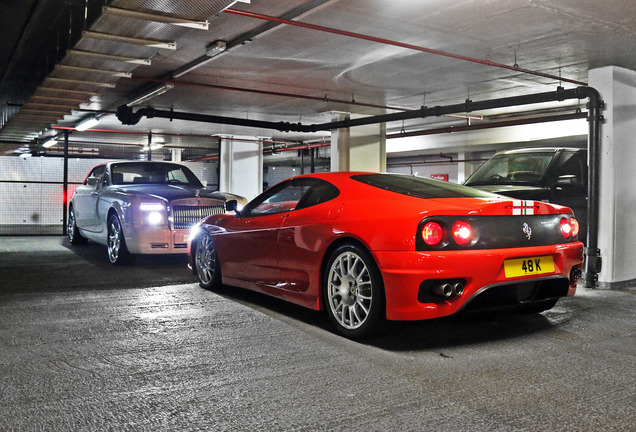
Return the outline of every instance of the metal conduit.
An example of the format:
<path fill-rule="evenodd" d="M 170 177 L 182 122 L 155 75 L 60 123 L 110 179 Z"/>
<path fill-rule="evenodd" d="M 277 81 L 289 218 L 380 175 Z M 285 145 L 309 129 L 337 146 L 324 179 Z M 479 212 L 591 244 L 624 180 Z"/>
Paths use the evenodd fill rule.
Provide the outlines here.
<path fill-rule="evenodd" d="M 497 128 L 502 127 L 522 125 L 542 123 L 587 118 L 587 113 L 576 113 L 529 118 L 513 120 L 507 120 L 484 123 L 453 126 L 415 131 L 394 133 L 385 135 L 387 139 L 432 135 L 446 133 L 452 133 Z"/>

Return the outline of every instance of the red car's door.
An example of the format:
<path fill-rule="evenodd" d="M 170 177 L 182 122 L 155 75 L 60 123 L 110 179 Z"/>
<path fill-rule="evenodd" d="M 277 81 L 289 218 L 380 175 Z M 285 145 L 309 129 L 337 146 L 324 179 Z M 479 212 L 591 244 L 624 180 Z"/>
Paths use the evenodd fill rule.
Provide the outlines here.
<path fill-rule="evenodd" d="M 223 227 L 226 233 L 217 237 L 218 246 L 221 268 L 224 279 L 232 279 L 262 286 L 277 287 L 280 280 L 280 273 L 278 267 L 278 236 L 284 220 L 297 205 L 308 186 L 297 181 L 288 181 L 279 184 L 263 193 L 248 204 L 239 217 L 227 221 Z"/>
<path fill-rule="evenodd" d="M 242 280 L 261 285 L 274 286 L 279 279 L 277 243 L 280 227 L 287 213 L 269 214 L 256 217 L 243 217 L 229 220 L 225 226 L 226 233 L 216 238 L 218 249 L 224 254 L 220 257 L 222 264 L 222 273 L 225 278 Z"/>
<path fill-rule="evenodd" d="M 339 190 L 329 183 L 315 179 L 304 179 L 302 184 L 306 187 L 302 198 L 294 210 L 285 217 L 280 231 L 279 240 L 278 266 L 281 274 L 280 288 L 288 291 L 301 292 L 305 293 L 310 286 L 320 287 L 320 270 L 323 256 L 326 245 L 333 237 L 333 219 L 329 216 L 334 214 L 334 209 L 341 208 L 341 204 L 334 199 L 339 195 Z"/>
<path fill-rule="evenodd" d="M 278 263 L 281 281 L 278 288 L 298 292 L 305 292 L 314 278 L 319 278 L 321 258 L 325 240 L 330 238 L 330 227 L 322 223 L 312 209 L 302 209 L 290 213 L 285 219 L 279 235 L 279 246 Z"/>

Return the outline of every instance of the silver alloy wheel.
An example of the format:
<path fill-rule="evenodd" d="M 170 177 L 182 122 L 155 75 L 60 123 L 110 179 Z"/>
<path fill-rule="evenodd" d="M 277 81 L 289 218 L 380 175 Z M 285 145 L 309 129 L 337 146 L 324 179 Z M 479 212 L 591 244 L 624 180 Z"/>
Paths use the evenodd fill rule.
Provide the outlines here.
<path fill-rule="evenodd" d="M 67 233 L 70 243 L 73 244 L 76 239 L 75 237 L 76 231 L 76 224 L 74 212 L 73 208 L 71 207 L 69 211 L 69 214 L 67 228 Z"/>
<path fill-rule="evenodd" d="M 216 254 L 213 243 L 210 236 L 204 235 L 199 238 L 196 249 L 195 256 L 195 265 L 197 274 L 202 285 L 210 286 L 214 278 L 216 259 Z"/>
<path fill-rule="evenodd" d="M 108 256 L 111 263 L 115 263 L 118 262 L 122 243 L 122 238 L 123 234 L 120 222 L 117 216 L 112 216 L 109 221 L 108 228 Z"/>
<path fill-rule="evenodd" d="M 70 244 L 74 245 L 87 244 L 87 238 L 83 237 L 78 228 L 74 210 L 73 206 L 69 206 L 69 212 L 67 226 L 67 234 Z"/>
<path fill-rule="evenodd" d="M 373 281 L 369 270 L 361 256 L 352 251 L 346 251 L 337 256 L 329 270 L 327 290 L 327 300 L 334 318 L 345 329 L 354 330 L 363 326 L 369 317 L 373 301 Z"/>

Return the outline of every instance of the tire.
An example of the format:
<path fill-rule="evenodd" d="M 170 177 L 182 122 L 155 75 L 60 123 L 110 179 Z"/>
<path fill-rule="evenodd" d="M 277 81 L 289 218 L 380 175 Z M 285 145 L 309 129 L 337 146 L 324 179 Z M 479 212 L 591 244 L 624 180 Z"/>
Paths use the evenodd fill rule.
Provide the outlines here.
<path fill-rule="evenodd" d="M 67 233 L 69 240 L 69 242 L 73 245 L 87 244 L 87 239 L 81 235 L 77 226 L 73 207 L 71 206 L 69 209 L 67 229 Z"/>
<path fill-rule="evenodd" d="M 329 318 L 339 333 L 348 338 L 360 338 L 373 332 L 385 319 L 385 303 L 383 283 L 380 273 L 371 255 L 361 247 L 354 245 L 344 245 L 339 247 L 331 254 L 324 274 L 323 289 L 326 311 Z"/>
<path fill-rule="evenodd" d="M 196 244 L 194 261 L 195 269 L 200 286 L 205 289 L 217 289 L 221 286 L 222 282 L 220 266 L 213 238 L 209 234 L 205 233 L 198 237 Z"/>
<path fill-rule="evenodd" d="M 130 263 L 131 256 L 127 249 L 122 226 L 118 217 L 116 214 L 112 214 L 108 219 L 107 232 L 107 244 L 108 256 L 110 263 L 118 265 Z"/>

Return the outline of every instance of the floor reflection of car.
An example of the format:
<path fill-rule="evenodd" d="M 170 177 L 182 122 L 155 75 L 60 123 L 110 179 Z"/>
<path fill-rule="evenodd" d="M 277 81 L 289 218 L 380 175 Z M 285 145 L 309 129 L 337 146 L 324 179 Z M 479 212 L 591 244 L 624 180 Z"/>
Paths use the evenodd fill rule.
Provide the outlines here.
<path fill-rule="evenodd" d="M 203 288 L 215 288 L 225 284 L 251 289 L 317 310 L 325 310 L 337 330 L 347 337 L 360 337 L 382 326 L 384 320 L 423 320 L 451 315 L 461 311 L 505 307 L 519 307 L 533 312 L 551 308 L 560 297 L 574 294 L 581 266 L 583 245 L 577 239 L 578 224 L 568 208 L 538 201 L 521 202 L 457 184 L 405 175 L 343 172 L 305 175 L 284 181 L 261 194 L 234 215 L 211 215 L 194 228 L 190 240 L 188 262 Z"/>
<path fill-rule="evenodd" d="M 75 191 L 69 205 L 68 224 L 68 234 L 71 244 L 84 244 L 88 239 L 106 245 L 110 262 L 117 264 L 128 262 L 132 254 L 157 254 L 186 253 L 190 228 L 206 216 L 225 212 L 225 198 L 236 199 L 236 195 L 219 193 L 207 190 L 190 169 L 183 165 L 165 162 L 139 161 L 102 163 L 92 169 L 83 183 Z"/>
<path fill-rule="evenodd" d="M 588 171 L 586 150 L 570 148 L 534 148 L 507 151 L 495 154 L 472 174 L 464 183 L 468 186 L 503 195 L 523 200 L 539 200 L 563 205 L 572 208 L 581 225 L 580 239 L 585 239 L 587 223 L 587 179 Z"/>

